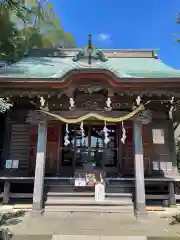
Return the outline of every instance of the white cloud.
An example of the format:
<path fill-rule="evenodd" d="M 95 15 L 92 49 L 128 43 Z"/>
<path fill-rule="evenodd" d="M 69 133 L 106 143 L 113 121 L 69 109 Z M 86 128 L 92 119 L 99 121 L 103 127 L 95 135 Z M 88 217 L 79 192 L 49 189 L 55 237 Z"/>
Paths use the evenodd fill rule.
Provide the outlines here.
<path fill-rule="evenodd" d="M 106 42 L 104 41 L 109 41 L 111 39 L 111 35 L 106 33 L 100 33 L 98 36 L 98 40 L 101 41 Z"/>

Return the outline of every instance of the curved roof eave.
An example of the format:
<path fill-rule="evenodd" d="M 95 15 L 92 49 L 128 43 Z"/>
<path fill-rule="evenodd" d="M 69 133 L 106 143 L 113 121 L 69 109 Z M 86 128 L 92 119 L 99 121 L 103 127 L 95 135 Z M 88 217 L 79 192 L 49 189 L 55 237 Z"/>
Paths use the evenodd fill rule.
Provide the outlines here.
<path fill-rule="evenodd" d="M 97 61 L 90 65 L 85 61 L 73 62 L 71 57 L 67 57 L 63 58 L 47 57 L 28 57 L 13 65 L 0 68 L 0 78 L 16 78 L 23 79 L 27 78 L 46 79 L 44 78 L 58 79 L 64 81 L 65 76 L 72 71 L 77 72 L 86 72 L 93 73 L 100 72 L 109 72 L 117 81 L 121 78 L 128 78 L 133 79 L 142 78 L 180 78 L 180 71 L 173 68 L 169 66 L 159 59 L 149 58 L 111 58 L 106 62 Z"/>

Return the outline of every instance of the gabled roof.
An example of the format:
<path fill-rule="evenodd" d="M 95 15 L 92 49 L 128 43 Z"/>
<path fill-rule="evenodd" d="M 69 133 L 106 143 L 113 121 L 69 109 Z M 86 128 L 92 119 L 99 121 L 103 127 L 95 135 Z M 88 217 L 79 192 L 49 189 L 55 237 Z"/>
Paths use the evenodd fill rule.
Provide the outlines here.
<path fill-rule="evenodd" d="M 25 78 L 58 78 L 63 80 L 63 76 L 72 70 L 89 69 L 97 69 L 108 70 L 112 72 L 119 78 L 180 78 L 180 71 L 173 68 L 167 65 L 157 58 L 153 50 L 109 50 L 101 50 L 100 54 L 104 54 L 100 57 L 104 56 L 108 60 L 103 60 L 97 57 L 93 59 L 91 64 L 88 64 L 87 57 L 89 56 L 85 56 L 73 62 L 74 57 L 83 49 L 67 49 L 45 50 L 36 49 L 27 57 L 25 57 L 20 61 L 14 64 L 0 68 L 0 78 L 19 78 L 23 80 Z"/>

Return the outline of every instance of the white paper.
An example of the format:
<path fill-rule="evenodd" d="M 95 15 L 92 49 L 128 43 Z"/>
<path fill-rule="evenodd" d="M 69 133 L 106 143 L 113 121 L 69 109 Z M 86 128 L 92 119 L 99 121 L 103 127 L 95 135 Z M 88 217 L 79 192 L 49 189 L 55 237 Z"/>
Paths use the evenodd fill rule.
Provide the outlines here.
<path fill-rule="evenodd" d="M 151 164 L 153 164 L 153 170 L 157 170 L 155 171 L 159 170 L 159 163 L 155 161 Z"/>
<path fill-rule="evenodd" d="M 75 186 L 80 187 L 86 186 L 86 182 L 85 178 L 76 178 L 75 181 Z"/>
<path fill-rule="evenodd" d="M 19 167 L 19 160 L 13 160 L 12 165 L 13 170 L 14 169 L 18 169 Z"/>
<path fill-rule="evenodd" d="M 12 167 L 12 160 L 6 160 L 6 163 L 5 168 L 7 169 L 11 169 Z"/>
<path fill-rule="evenodd" d="M 172 162 L 167 162 L 166 166 L 167 164 L 167 170 L 170 170 L 171 172 L 172 168 Z"/>
<path fill-rule="evenodd" d="M 167 163 L 162 161 L 160 163 L 160 170 L 165 171 L 167 170 Z"/>
<path fill-rule="evenodd" d="M 164 144 L 165 143 L 164 136 L 164 129 L 152 129 L 153 141 L 154 144 Z"/>
<path fill-rule="evenodd" d="M 100 184 L 96 184 L 95 187 L 95 201 L 100 202 L 104 201 L 105 199 L 105 188 L 104 184 L 98 183 Z"/>

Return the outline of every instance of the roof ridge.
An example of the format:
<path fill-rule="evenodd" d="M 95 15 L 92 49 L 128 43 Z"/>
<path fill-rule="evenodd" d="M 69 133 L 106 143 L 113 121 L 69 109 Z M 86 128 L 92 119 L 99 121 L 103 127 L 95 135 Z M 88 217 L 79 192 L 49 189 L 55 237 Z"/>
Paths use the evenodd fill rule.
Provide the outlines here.
<path fill-rule="evenodd" d="M 111 58 L 112 57 L 128 57 L 153 58 L 157 58 L 156 50 L 148 50 L 143 49 L 139 50 L 135 49 L 99 49 L 104 55 Z M 32 49 L 27 56 L 33 57 L 37 56 L 38 57 L 72 57 L 72 58 L 79 53 L 82 49 L 76 48 L 64 48 L 48 49 L 44 49 L 34 48 L 36 49 Z"/>

